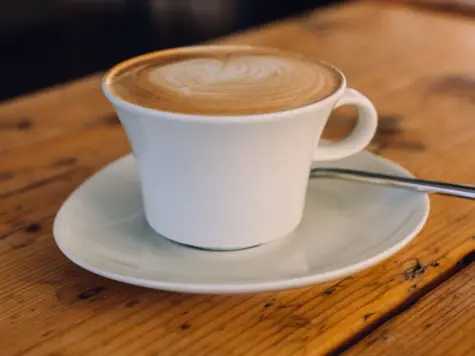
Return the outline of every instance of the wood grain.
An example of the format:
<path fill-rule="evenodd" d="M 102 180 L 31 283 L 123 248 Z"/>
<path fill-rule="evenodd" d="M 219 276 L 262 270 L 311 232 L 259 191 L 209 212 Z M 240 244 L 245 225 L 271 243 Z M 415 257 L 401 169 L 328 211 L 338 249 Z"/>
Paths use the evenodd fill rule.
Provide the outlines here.
<path fill-rule="evenodd" d="M 64 200 L 85 179 L 104 165 L 129 151 L 123 130 L 100 90 L 100 76 L 96 76 L 4 103 L 0 108 L 0 334 L 0 349 L 4 355 L 179 355 L 319 355 L 334 350 L 366 329 L 376 325 L 400 305 L 450 271 L 458 261 L 475 249 L 475 206 L 471 201 L 435 196 L 431 199 L 432 209 L 428 224 L 417 238 L 397 255 L 370 269 L 341 281 L 280 293 L 233 296 L 197 296 L 154 291 L 115 282 L 94 275 L 75 266 L 62 255 L 54 244 L 51 229 L 54 216 Z M 398 162 L 420 177 L 475 184 L 475 171 L 470 157 L 475 153 L 475 61 L 475 23 L 465 18 L 376 3 L 351 3 L 238 34 L 218 41 L 268 45 L 298 52 L 335 63 L 347 74 L 349 84 L 368 95 L 380 111 L 380 128 L 371 149 Z M 353 125 L 353 110 L 343 109 L 334 113 L 326 132 L 327 137 L 340 137 Z"/>
<path fill-rule="evenodd" d="M 475 351 L 475 264 L 472 264 L 423 298 L 409 310 L 388 322 L 344 354 L 348 356 L 357 355 L 401 355 L 409 352 L 413 355 L 430 355 L 434 356 L 443 355 L 473 355 Z"/>
<path fill-rule="evenodd" d="M 113 114 L 109 103 L 100 93 L 100 76 L 94 76 L 71 83 L 62 85 L 28 96 L 19 98 L 3 103 L 0 109 L 0 153 L 47 140 L 68 132 L 72 132 L 88 125 L 93 126 L 101 123 L 114 122 L 110 118 Z"/>
<path fill-rule="evenodd" d="M 441 11 L 451 11 L 472 16 L 475 14 L 475 2 L 471 0 L 408 0 L 377 0 L 380 1 L 386 1 L 396 3 L 403 3 L 414 6 L 420 6 L 426 9 Z"/>

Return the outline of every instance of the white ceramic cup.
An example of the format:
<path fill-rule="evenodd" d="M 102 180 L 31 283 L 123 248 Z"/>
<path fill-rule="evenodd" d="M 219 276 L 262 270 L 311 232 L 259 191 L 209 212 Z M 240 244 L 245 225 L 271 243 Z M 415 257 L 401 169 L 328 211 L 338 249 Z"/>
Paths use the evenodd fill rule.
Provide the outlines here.
<path fill-rule="evenodd" d="M 372 103 L 358 91 L 346 88 L 346 79 L 340 71 L 335 70 L 341 77 L 341 85 L 331 96 L 300 108 L 272 113 L 236 116 L 213 116 L 181 114 L 166 112 L 134 105 L 115 96 L 108 90 L 108 83 L 112 75 L 138 57 L 115 66 L 104 76 L 103 91 L 114 107 L 127 135 L 137 162 L 146 219 L 153 229 L 160 234 L 177 242 L 201 248 L 223 250 L 241 249 L 266 243 L 285 236 L 297 227 L 302 218 L 307 186 L 312 162 L 339 159 L 361 151 L 369 144 L 375 133 L 377 125 L 377 113 Z M 353 105 L 360 111 L 357 124 L 351 133 L 341 141 L 327 145 L 319 145 L 323 129 L 332 110 L 343 105 Z"/>

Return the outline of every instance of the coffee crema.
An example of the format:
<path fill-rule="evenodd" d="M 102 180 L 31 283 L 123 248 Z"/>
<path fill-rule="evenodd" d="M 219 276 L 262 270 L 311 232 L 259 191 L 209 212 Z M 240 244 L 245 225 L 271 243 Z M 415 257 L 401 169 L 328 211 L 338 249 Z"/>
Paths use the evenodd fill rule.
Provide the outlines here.
<path fill-rule="evenodd" d="M 112 70 L 106 77 L 106 84 L 111 94 L 131 103 L 144 107 L 175 113 L 218 116 L 223 115 L 241 115 L 277 112 L 300 107 L 319 101 L 335 92 L 341 85 L 340 75 L 333 69 L 303 56 L 265 48 L 230 46 L 203 46 L 164 51 L 130 60 Z"/>

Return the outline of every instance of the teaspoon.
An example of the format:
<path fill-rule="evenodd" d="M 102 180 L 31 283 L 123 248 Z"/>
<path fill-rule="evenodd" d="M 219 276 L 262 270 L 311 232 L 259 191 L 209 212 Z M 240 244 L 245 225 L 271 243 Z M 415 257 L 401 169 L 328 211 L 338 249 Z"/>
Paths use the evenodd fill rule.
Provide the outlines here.
<path fill-rule="evenodd" d="M 365 183 L 371 183 L 412 190 L 423 192 L 440 194 L 454 196 L 470 199 L 475 199 L 475 185 L 466 185 L 427 180 L 389 175 L 379 173 L 356 170 L 336 168 L 313 168 L 310 173 L 310 179 L 321 178 L 337 178 Z"/>

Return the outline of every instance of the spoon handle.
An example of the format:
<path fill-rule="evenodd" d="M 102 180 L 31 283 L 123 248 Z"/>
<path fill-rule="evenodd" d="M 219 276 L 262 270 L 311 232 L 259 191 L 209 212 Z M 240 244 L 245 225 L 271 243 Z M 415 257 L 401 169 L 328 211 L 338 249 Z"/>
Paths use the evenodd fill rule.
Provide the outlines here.
<path fill-rule="evenodd" d="M 475 199 L 475 186 L 471 185 L 465 185 L 410 178 L 357 170 L 334 168 L 315 168 L 311 170 L 310 178 L 326 178 L 324 177 L 338 178 L 366 183 L 371 183 L 384 185 L 401 188 L 409 189 L 423 192 L 440 194 L 460 197 L 470 199 Z"/>

